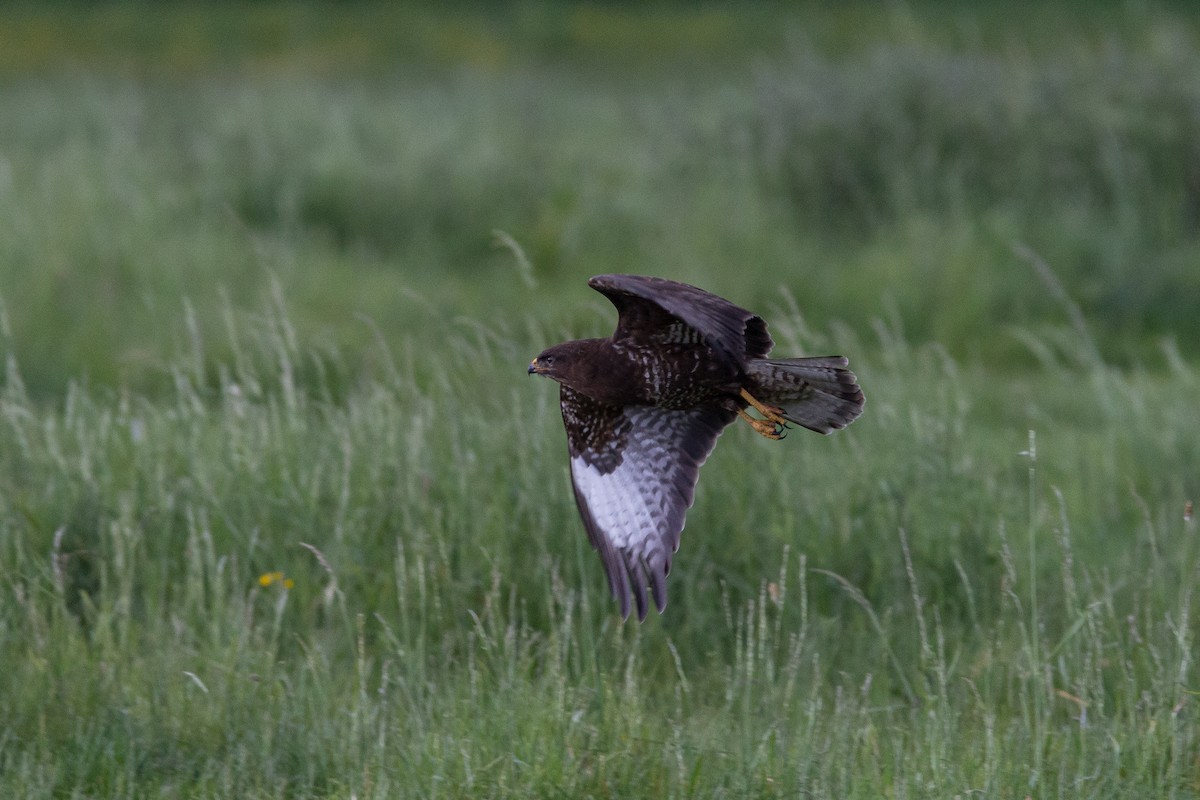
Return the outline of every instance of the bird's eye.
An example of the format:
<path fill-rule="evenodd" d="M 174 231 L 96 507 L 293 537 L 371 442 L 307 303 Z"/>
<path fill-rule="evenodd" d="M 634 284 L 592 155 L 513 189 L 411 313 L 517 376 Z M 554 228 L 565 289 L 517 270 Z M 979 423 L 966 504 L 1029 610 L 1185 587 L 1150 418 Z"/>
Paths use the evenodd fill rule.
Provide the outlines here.
<path fill-rule="evenodd" d="M 550 355 L 546 355 L 539 359 L 539 363 L 545 366 L 551 366 L 554 361 L 554 356 Z"/>

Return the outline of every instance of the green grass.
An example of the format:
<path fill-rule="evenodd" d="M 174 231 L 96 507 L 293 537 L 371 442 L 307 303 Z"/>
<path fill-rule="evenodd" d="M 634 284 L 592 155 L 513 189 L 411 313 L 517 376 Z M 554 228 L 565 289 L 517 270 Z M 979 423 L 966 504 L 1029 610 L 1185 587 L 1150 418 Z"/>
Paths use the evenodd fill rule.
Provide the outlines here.
<path fill-rule="evenodd" d="M 1199 377 L 1187 367 L 1161 377 L 1080 368 L 1012 380 L 998 410 L 976 406 L 999 382 L 952 364 L 938 351 L 887 338 L 852 340 L 872 412 L 837 438 L 793 437 L 776 446 L 738 428 L 727 433 L 707 469 L 673 577 L 668 615 L 621 626 L 572 508 L 552 387 L 524 376 L 515 339 L 449 332 L 442 356 L 474 368 L 434 373 L 413 348 L 399 348 L 375 377 L 341 402 L 294 382 L 302 361 L 321 357 L 288 342 L 284 318 L 265 316 L 262 328 L 238 343 L 245 365 L 228 364 L 217 392 L 198 387 L 181 354 L 174 395 L 153 400 L 74 389 L 54 408 L 37 407 L 11 383 L 3 401 L 4 505 L 2 644 L 3 786 L 7 794 L 315 796 L 734 795 L 864 797 L 903 793 L 1065 796 L 1193 796 L 1197 790 L 1194 637 L 1200 558 L 1195 522 L 1182 519 L 1198 442 L 1187 436 Z M 296 581 L 290 590 L 257 579 L 277 570 Z"/>
<path fill-rule="evenodd" d="M 956 12 L 920 5 L 706 8 L 523 5 L 511 14 L 353 5 L 331 15 L 300 4 L 185 8 L 12 6 L 0 19 L 0 235 L 0 720 L 0 797 L 1200 797 L 1196 646 L 1200 534 L 1184 508 L 1200 495 L 1197 161 L 1197 19 L 1171 6 L 1030 9 Z M 783 354 L 847 353 L 869 397 L 864 418 L 829 439 L 797 432 L 778 445 L 735 426 L 706 465 L 672 576 L 667 614 L 621 625 L 572 502 L 554 385 L 525 375 L 527 360 L 549 342 L 610 331 L 614 313 L 583 279 L 611 269 L 662 274 L 702 284 L 764 314 Z"/>
<path fill-rule="evenodd" d="M 1097 345 L 1114 363 L 1137 364 L 1170 336 L 1189 360 L 1200 356 L 1200 326 L 1190 301 L 1200 290 L 1200 154 L 1196 152 L 1200 21 L 1178 9 L 1091 12 L 1085 25 L 1057 6 L 1012 19 L 942 13 L 940 5 L 873 14 L 765 7 L 743 18 L 716 5 L 701 15 L 662 6 L 646 24 L 671 29 L 674 57 L 646 64 L 640 17 L 629 11 L 533 5 L 492 25 L 482 10 L 441 19 L 432 11 L 356 6 L 322 24 L 311 6 L 217 6 L 200 21 L 184 8 L 139 15 L 133 6 L 7 9 L 4 30 L 17 31 L 0 84 L 0 284 L 27 383 L 36 396 L 60 394 L 73 378 L 157 393 L 168 385 L 186 296 L 211 347 L 221 347 L 222 292 L 251 309 L 280 281 L 295 321 L 357 375 L 360 355 L 377 334 L 354 315 L 366 315 L 389 337 L 419 332 L 425 310 L 475 317 L 481 307 L 522 308 L 530 294 L 492 233 L 505 230 L 527 251 L 539 282 L 538 320 L 563 327 L 576 318 L 573 294 L 582 276 L 616 270 L 668 273 L 768 309 L 782 287 L 798 297 L 811 328 L 894 319 L 912 341 L 942 341 L 955 356 L 1023 367 L 1030 361 L 1013 328 L 1047 331 L 1062 319 L 1062 307 L 1013 248 L 1023 244 L 1046 260 L 1095 326 Z M 390 38 L 436 29 L 441 38 L 488 30 L 508 49 L 495 65 L 439 56 Z M 711 64 L 700 31 L 717 20 L 728 52 Z M 368 63 L 320 56 L 335 45 L 372 55 Z M 95 53 L 75 41 L 81 37 L 109 43 Z"/>

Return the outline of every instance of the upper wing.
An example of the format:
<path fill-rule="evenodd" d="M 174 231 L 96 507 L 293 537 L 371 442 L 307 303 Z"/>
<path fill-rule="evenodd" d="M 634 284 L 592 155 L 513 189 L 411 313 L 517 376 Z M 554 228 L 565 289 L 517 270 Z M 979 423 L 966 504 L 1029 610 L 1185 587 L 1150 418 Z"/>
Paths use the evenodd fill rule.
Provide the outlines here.
<path fill-rule="evenodd" d="M 678 327 L 680 320 L 697 333 L 714 351 L 741 362 L 747 359 L 764 357 L 771 350 L 772 342 L 764 321 L 756 315 L 722 298 L 693 286 L 661 278 L 615 274 L 595 276 L 589 280 L 589 285 L 609 298 L 619 311 L 618 325 L 613 337 L 614 341 L 631 340 L 641 344 L 688 341 L 689 332 Z"/>
<path fill-rule="evenodd" d="M 646 406 L 611 406 L 598 403 L 563 386 L 561 392 L 561 405 L 567 434 L 575 498 L 591 543 L 603 560 L 612 593 L 619 602 L 623 618 L 629 616 L 631 588 L 640 621 L 648 611 L 646 589 L 647 583 L 660 613 L 667 603 L 666 577 L 683 528 L 687 509 L 692 505 L 699 467 L 704 463 L 722 429 L 735 417 L 733 412 L 711 409 L 670 410 Z"/>

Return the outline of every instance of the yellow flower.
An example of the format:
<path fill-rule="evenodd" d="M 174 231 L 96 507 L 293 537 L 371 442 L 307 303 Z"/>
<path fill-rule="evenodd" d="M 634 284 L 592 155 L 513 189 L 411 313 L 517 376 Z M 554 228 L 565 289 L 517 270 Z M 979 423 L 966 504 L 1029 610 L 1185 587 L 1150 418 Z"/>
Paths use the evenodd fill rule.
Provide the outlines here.
<path fill-rule="evenodd" d="M 291 587 L 286 585 L 291 580 L 284 581 L 284 574 L 280 571 L 276 571 L 274 572 L 264 573 L 258 577 L 258 583 L 265 588 L 275 582 L 279 582 L 283 581 L 288 588 Z"/>
<path fill-rule="evenodd" d="M 284 589 L 291 590 L 294 586 L 294 580 L 290 578 L 286 578 L 283 582 Z"/>

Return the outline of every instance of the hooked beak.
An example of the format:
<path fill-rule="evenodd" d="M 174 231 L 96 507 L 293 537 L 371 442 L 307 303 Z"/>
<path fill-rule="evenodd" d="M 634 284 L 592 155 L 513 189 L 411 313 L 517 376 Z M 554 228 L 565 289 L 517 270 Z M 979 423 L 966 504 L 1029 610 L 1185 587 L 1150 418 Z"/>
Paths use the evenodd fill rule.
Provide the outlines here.
<path fill-rule="evenodd" d="M 527 374 L 532 374 L 541 373 L 543 370 L 539 364 L 537 359 L 535 358 L 529 365 L 527 372 Z"/>

